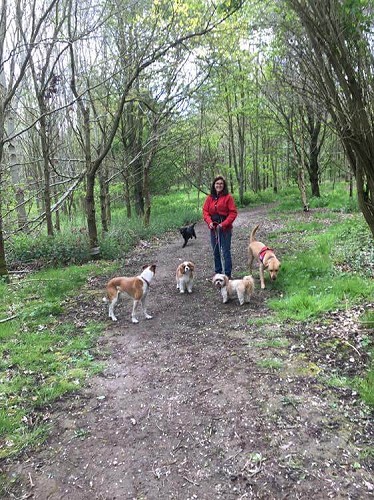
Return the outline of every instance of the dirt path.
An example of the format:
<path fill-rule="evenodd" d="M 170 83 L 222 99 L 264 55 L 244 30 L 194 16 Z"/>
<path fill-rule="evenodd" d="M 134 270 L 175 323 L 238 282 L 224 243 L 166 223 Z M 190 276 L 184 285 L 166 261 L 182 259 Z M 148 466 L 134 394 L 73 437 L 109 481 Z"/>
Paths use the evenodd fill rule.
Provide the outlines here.
<path fill-rule="evenodd" d="M 178 237 L 167 243 L 146 248 L 131 256 L 128 267 L 136 274 L 143 263 L 156 262 L 158 267 L 149 298 L 149 310 L 155 318 L 135 325 L 130 324 L 130 307 L 128 303 L 117 309 L 118 324 L 108 323 L 108 328 L 99 345 L 108 362 L 104 374 L 93 378 L 83 392 L 59 404 L 51 416 L 54 431 L 44 448 L 8 468 L 19 486 L 16 498 L 83 500 L 87 499 L 185 500 L 242 499 L 247 498 L 276 499 L 371 498 L 373 491 L 370 463 L 361 456 L 372 440 L 370 421 L 351 391 L 332 391 L 318 382 L 304 348 L 304 332 L 275 324 L 259 327 L 253 321 L 268 315 L 265 301 L 275 290 L 261 291 L 256 271 L 256 292 L 252 302 L 240 308 L 236 302 L 223 305 L 217 292 L 207 278 L 212 276 L 212 258 L 205 225 L 196 226 L 197 238 L 182 249 L 182 240 Z M 246 273 L 246 250 L 249 228 L 261 221 L 260 239 L 267 241 L 267 233 L 278 227 L 279 221 L 268 219 L 266 207 L 240 213 L 237 219 L 233 241 L 234 278 Z M 197 264 L 196 286 L 192 295 L 180 296 L 175 289 L 174 273 L 177 263 L 188 258 Z M 263 368 L 258 362 L 274 358 L 282 362 L 282 369 Z M 104 320 L 107 309 L 95 303 L 90 308 L 101 308 L 98 318 Z M 287 241 L 277 244 L 280 257 L 287 247 Z M 268 339 L 277 340 L 276 347 L 263 347 Z M 88 314 L 90 305 L 86 304 L 83 310 Z"/>

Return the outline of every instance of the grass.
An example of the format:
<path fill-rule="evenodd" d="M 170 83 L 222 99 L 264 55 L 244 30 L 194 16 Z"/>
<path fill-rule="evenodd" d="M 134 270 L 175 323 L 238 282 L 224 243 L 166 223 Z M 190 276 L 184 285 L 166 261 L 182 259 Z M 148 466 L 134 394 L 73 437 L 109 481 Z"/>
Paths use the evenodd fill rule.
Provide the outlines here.
<path fill-rule="evenodd" d="M 278 297 L 267 300 L 267 305 L 274 311 L 273 321 L 279 322 L 290 321 L 313 321 L 330 311 L 347 309 L 356 304 L 371 302 L 374 295 L 374 282 L 373 278 L 374 244 L 372 236 L 361 214 L 354 214 L 347 220 L 342 221 L 336 214 L 325 211 L 323 215 L 323 224 L 313 216 L 313 222 L 297 221 L 291 220 L 283 231 L 293 238 L 289 246 L 293 248 L 291 253 L 286 253 L 282 261 L 282 268 L 277 282 L 271 285 L 280 292 Z M 351 379 L 340 375 L 335 375 L 325 380 L 325 384 L 336 387 L 350 387 L 358 391 L 367 405 L 374 406 L 374 365 L 372 360 L 366 375 L 362 378 Z M 374 328 L 374 311 L 367 311 L 359 320 L 362 327 L 370 330 Z M 366 349 L 369 359 L 373 360 L 374 350 L 369 336 L 362 339 L 361 348 Z"/>
<path fill-rule="evenodd" d="M 295 242 L 292 253 L 282 258 L 282 270 L 274 287 L 282 291 L 281 297 L 268 300 L 268 304 L 275 312 L 278 320 L 291 319 L 297 321 L 305 321 L 318 316 L 328 311 L 349 307 L 353 304 L 369 300 L 374 294 L 374 283 L 372 279 L 367 279 L 372 272 L 364 257 L 360 258 L 361 268 L 351 257 L 352 252 L 359 252 L 356 245 L 345 247 L 347 231 L 352 239 L 358 241 L 363 233 L 368 242 L 364 247 L 368 261 L 374 249 L 373 243 L 369 241 L 369 232 L 363 223 L 361 217 L 357 216 L 351 221 L 342 223 L 334 221 L 329 225 L 325 225 L 323 231 L 316 232 L 315 224 L 308 225 L 304 223 L 303 228 L 304 234 L 297 233 L 297 238 L 292 229 L 298 225 L 291 222 L 286 231 L 294 235 Z"/>
<path fill-rule="evenodd" d="M 283 349 L 289 346 L 289 342 L 287 339 L 283 338 L 273 338 L 275 339 L 271 339 L 257 342 L 253 343 L 254 347 L 265 348 L 270 348 Z"/>
<path fill-rule="evenodd" d="M 0 459 L 18 455 L 23 449 L 41 444 L 48 434 L 49 426 L 45 410 L 50 405 L 67 394 L 79 390 L 88 378 L 102 369 L 102 365 L 95 360 L 95 343 L 105 325 L 95 322 L 79 326 L 66 322 L 60 322 L 59 317 L 64 311 L 70 296 L 74 295 L 86 283 L 88 278 L 102 273 L 114 266 L 101 263 L 65 268 L 45 270 L 31 274 L 21 280 L 15 280 L 9 284 L 0 283 L 0 319 L 14 318 L 0 324 Z"/>
<path fill-rule="evenodd" d="M 357 377 L 354 382 L 355 386 L 360 394 L 361 398 L 368 405 L 374 407 L 374 368 L 373 363 L 366 376 L 362 379 Z"/>
<path fill-rule="evenodd" d="M 278 370 L 282 369 L 284 365 L 283 361 L 277 358 L 269 358 L 258 361 L 257 363 L 256 363 L 258 367 L 268 369 L 274 370 Z"/>

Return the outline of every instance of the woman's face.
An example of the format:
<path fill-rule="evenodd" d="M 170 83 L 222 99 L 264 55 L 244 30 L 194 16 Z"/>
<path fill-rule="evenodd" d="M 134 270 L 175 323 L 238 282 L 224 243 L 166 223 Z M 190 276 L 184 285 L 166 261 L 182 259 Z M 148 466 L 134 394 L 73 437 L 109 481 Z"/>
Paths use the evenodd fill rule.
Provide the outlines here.
<path fill-rule="evenodd" d="M 218 194 L 222 192 L 224 188 L 224 181 L 220 179 L 216 181 L 214 185 L 217 194 Z"/>

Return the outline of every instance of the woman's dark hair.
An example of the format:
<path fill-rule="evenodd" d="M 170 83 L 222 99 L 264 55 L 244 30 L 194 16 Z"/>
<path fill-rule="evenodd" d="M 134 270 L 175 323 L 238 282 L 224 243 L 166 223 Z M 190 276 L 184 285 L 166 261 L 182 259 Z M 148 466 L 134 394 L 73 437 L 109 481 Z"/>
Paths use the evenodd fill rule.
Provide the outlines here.
<path fill-rule="evenodd" d="M 218 180 L 222 180 L 224 185 L 222 192 L 223 195 L 227 195 L 228 194 L 228 190 L 227 183 L 224 177 L 220 175 L 216 177 L 215 178 L 211 186 L 211 190 L 210 192 L 213 197 L 216 197 L 217 195 L 215 188 L 215 184 Z"/>

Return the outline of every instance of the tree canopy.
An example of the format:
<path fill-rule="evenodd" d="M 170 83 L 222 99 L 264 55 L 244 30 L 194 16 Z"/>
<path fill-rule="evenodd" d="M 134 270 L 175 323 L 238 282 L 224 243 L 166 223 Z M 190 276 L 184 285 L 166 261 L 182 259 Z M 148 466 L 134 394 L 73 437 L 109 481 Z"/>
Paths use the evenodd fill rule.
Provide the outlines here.
<path fill-rule="evenodd" d="M 252 0 L 214 2 L 146 0 L 134 2 L 105 0 L 95 3 L 73 0 L 38 1 L 3 0 L 0 17 L 0 275 L 8 274 L 4 239 L 17 232 L 30 232 L 43 225 L 51 239 L 59 228 L 59 214 L 84 210 L 92 255 L 100 256 L 97 208 L 99 202 L 101 227 L 105 232 L 110 225 L 112 191 L 123 185 L 121 201 L 129 218 L 134 212 L 149 224 L 153 195 L 183 184 L 207 192 L 213 175 L 223 173 L 229 180 L 231 189 L 244 204 L 246 192 L 256 192 L 270 188 L 276 191 L 293 182 L 299 185 L 301 196 L 300 208 L 308 206 L 306 186 L 309 180 L 312 196 L 320 196 L 320 182 L 325 178 L 354 177 L 360 207 L 367 223 L 374 235 L 373 98 L 372 10 L 369 2 L 337 0 L 276 0 L 264 3 Z"/>

